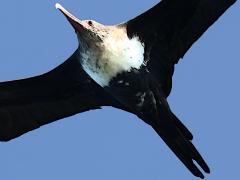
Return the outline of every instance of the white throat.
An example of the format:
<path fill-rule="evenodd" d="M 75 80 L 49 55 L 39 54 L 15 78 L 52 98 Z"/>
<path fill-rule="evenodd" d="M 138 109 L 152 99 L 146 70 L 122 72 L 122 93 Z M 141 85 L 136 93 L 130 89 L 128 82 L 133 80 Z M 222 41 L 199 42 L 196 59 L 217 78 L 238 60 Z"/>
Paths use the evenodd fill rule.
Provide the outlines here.
<path fill-rule="evenodd" d="M 129 72 L 133 68 L 139 69 L 144 62 L 144 44 L 140 42 L 139 38 L 137 37 L 130 39 L 128 37 L 125 29 L 115 27 L 110 30 L 108 35 L 104 38 L 102 43 L 97 46 L 101 48 L 93 49 L 88 49 L 82 52 L 81 53 L 81 63 L 83 68 L 90 77 L 98 84 L 103 87 L 108 86 L 111 79 L 115 77 L 120 73 L 125 72 Z"/>

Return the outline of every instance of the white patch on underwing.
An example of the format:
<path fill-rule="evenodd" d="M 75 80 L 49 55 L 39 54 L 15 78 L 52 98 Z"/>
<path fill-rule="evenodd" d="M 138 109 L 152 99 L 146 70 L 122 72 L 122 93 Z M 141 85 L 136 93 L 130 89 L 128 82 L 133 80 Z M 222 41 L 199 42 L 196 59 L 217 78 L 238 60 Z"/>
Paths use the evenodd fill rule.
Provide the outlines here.
<path fill-rule="evenodd" d="M 133 68 L 139 69 L 143 65 L 144 59 L 144 44 L 140 41 L 138 37 L 134 37 L 131 39 L 128 38 L 125 28 L 121 28 L 112 26 L 113 27 L 107 27 L 105 31 L 104 30 L 105 35 L 101 42 L 92 48 L 81 52 L 81 63 L 83 68 L 92 79 L 96 81 L 101 87 L 108 86 L 111 79 L 115 77 L 120 73 L 125 72 L 129 72 Z"/>

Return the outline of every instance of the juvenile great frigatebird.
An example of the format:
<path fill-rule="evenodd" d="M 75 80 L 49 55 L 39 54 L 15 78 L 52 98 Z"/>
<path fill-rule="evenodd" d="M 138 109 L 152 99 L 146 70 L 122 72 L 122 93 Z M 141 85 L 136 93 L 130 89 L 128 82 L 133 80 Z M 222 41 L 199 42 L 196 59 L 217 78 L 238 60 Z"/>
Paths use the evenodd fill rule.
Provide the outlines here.
<path fill-rule="evenodd" d="M 101 108 L 101 106 L 112 106 L 133 113 L 153 128 L 175 154 L 196 177 L 204 177 L 193 161 L 197 162 L 206 173 L 210 172 L 208 166 L 191 142 L 193 138 L 191 133 L 171 111 L 167 101 L 172 85 L 172 77 L 175 65 L 184 55 L 192 45 L 236 0 L 163 0 L 148 11 L 129 21 L 115 26 L 105 26 L 92 20 L 81 21 L 71 14 L 60 5 L 56 4 L 57 8 L 63 13 L 74 28 L 79 41 L 79 46 L 72 56 L 62 64 L 48 73 L 31 78 L 0 83 L 0 141 L 7 141 L 17 137 L 40 126 L 84 111 Z"/>

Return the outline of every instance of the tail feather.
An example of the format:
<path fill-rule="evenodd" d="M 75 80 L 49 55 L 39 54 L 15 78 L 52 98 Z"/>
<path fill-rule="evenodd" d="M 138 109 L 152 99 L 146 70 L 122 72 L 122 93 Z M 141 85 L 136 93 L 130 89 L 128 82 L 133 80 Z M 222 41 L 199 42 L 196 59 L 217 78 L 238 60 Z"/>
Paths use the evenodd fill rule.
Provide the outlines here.
<path fill-rule="evenodd" d="M 194 163 L 194 159 L 196 162 L 206 173 L 210 173 L 210 170 L 208 166 L 190 140 L 192 139 L 192 135 L 176 116 L 167 109 L 163 107 L 159 107 L 158 119 L 153 122 L 152 126 L 154 129 L 169 147 L 182 162 L 192 173 L 194 175 L 201 178 L 205 178 L 203 174 Z"/>
<path fill-rule="evenodd" d="M 146 121 L 150 118 L 149 123 L 158 134 L 173 152 L 192 173 L 194 175 L 201 178 L 204 178 L 204 175 L 194 163 L 194 160 L 206 173 L 210 173 L 210 169 L 200 154 L 194 146 L 191 141 L 193 139 L 193 135 L 191 133 L 183 123 L 172 113 L 164 94 L 160 86 L 159 87 L 154 78 L 150 78 L 150 85 L 153 95 L 154 95 L 155 105 L 154 109 L 155 113 L 153 114 L 147 114 L 142 118 Z"/>
<path fill-rule="evenodd" d="M 174 123 L 184 136 L 185 138 L 189 140 L 193 140 L 193 136 L 192 134 L 184 124 L 171 112 L 171 115 L 173 119 Z"/>

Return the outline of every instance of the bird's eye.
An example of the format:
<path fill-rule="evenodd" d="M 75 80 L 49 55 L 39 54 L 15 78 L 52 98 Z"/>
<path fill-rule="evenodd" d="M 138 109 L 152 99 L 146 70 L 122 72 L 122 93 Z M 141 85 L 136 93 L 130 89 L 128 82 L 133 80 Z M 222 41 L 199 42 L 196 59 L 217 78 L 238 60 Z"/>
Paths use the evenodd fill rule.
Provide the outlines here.
<path fill-rule="evenodd" d="M 88 25 L 92 26 L 93 22 L 92 24 L 92 21 L 88 21 Z"/>

